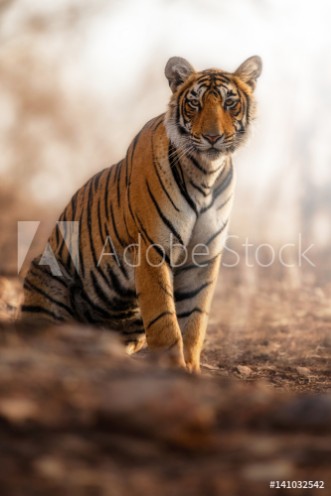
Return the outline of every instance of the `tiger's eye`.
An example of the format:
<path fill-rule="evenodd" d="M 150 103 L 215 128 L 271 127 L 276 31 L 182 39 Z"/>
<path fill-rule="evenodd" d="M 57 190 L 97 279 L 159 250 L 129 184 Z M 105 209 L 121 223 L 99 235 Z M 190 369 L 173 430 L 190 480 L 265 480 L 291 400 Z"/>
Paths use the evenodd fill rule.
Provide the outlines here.
<path fill-rule="evenodd" d="M 238 102 L 234 99 L 230 97 L 228 98 L 226 98 L 224 102 L 224 107 L 225 107 L 229 109 L 233 108 L 236 104 Z"/>
<path fill-rule="evenodd" d="M 192 106 L 197 107 L 199 104 L 199 100 L 195 98 L 193 98 L 189 100 L 189 102 Z"/>

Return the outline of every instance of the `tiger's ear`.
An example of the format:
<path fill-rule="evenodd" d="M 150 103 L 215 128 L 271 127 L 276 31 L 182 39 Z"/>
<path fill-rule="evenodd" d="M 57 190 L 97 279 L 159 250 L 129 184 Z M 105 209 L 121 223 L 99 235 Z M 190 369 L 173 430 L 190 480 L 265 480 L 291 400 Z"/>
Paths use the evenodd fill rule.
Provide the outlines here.
<path fill-rule="evenodd" d="M 165 75 L 167 78 L 172 92 L 176 91 L 178 86 L 184 82 L 194 71 L 194 69 L 188 61 L 183 58 L 179 57 L 173 57 L 168 60 L 165 69 Z"/>
<path fill-rule="evenodd" d="M 262 71 L 262 59 L 258 56 L 252 56 L 243 62 L 234 73 L 237 76 L 254 90 L 256 85 L 256 82 Z"/>

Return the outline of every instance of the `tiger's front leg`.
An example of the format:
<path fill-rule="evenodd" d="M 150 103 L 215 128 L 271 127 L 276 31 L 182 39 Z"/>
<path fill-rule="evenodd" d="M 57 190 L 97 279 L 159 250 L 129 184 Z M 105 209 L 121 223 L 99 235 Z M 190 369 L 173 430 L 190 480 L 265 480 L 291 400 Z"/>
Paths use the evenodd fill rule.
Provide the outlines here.
<path fill-rule="evenodd" d="M 181 333 L 177 318 L 173 293 L 173 287 L 172 272 L 168 264 L 161 259 L 161 257 L 152 249 L 148 250 L 144 249 L 141 254 L 140 260 L 135 270 L 135 277 L 136 289 L 142 318 L 144 325 L 148 347 L 153 350 L 166 354 L 170 364 L 182 368 L 186 368 L 183 350 L 183 342 Z"/>
<path fill-rule="evenodd" d="M 208 262 L 205 267 L 190 266 L 191 268 L 187 267 L 176 276 L 175 285 L 176 289 L 175 293 L 177 312 L 183 335 L 184 349 L 184 354 L 187 370 L 196 373 L 200 373 L 200 357 L 205 337 L 211 303 L 213 296 L 221 259 L 221 255 L 219 255 Z"/>

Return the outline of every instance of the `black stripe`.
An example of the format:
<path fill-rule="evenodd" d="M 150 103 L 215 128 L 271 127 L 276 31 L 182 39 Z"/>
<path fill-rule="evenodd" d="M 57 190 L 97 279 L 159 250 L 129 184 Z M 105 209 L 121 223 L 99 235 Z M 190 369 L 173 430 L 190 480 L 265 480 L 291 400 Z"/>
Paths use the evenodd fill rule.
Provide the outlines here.
<path fill-rule="evenodd" d="M 95 293 L 102 302 L 106 304 L 106 305 L 108 308 L 110 304 L 110 300 L 100 285 L 97 279 L 95 274 L 94 274 L 93 270 L 90 271 L 90 275 L 92 282 L 93 288 Z"/>
<path fill-rule="evenodd" d="M 81 213 L 79 221 L 79 267 L 83 277 L 84 279 L 85 275 L 84 253 L 83 246 L 83 237 L 82 233 L 83 227 L 83 222 L 84 212 L 87 216 L 87 214 L 85 206 L 86 202 L 84 201 L 85 199 L 87 189 L 90 185 L 90 181 L 89 181 L 84 185 L 82 195 L 83 195 L 82 202 L 81 201 L 82 206 Z"/>
<path fill-rule="evenodd" d="M 245 92 L 244 96 L 247 108 L 246 109 L 246 113 L 247 125 L 249 124 L 250 120 L 250 101 L 249 97 Z"/>
<path fill-rule="evenodd" d="M 88 235 L 90 248 L 92 255 L 95 270 L 97 270 L 100 275 L 103 279 L 107 286 L 109 282 L 107 278 L 101 268 L 98 264 L 98 260 L 92 234 L 93 230 L 92 229 L 92 218 L 91 214 L 93 201 L 92 196 L 93 194 L 92 187 L 90 186 L 88 198 L 87 213 L 88 230 Z M 90 276 L 93 272 L 93 277 L 94 275 L 93 271 L 90 271 Z"/>
<path fill-rule="evenodd" d="M 190 154 L 187 154 L 187 158 L 189 158 L 189 159 L 196 168 L 204 174 L 206 175 L 210 175 L 216 173 L 221 169 L 223 164 L 222 164 L 218 167 L 215 169 L 206 169 L 197 161 L 195 157 Z"/>
<path fill-rule="evenodd" d="M 166 294 L 172 298 L 173 298 L 173 292 L 166 287 L 167 286 L 164 286 L 162 282 L 159 282 L 159 288 Z"/>
<path fill-rule="evenodd" d="M 131 313 L 132 317 L 128 319 L 127 320 L 124 324 L 126 329 L 122 329 L 121 332 L 125 332 L 125 330 L 131 331 L 135 331 L 138 327 L 139 329 L 143 326 L 143 322 L 140 315 L 139 310 L 137 313 L 137 307 L 133 307 Z"/>
<path fill-rule="evenodd" d="M 83 207 L 79 221 L 79 267 L 82 274 L 83 278 L 85 277 L 85 269 L 83 253 L 82 238 L 82 231 L 83 221 L 84 209 Z"/>
<path fill-rule="evenodd" d="M 99 172 L 93 177 L 93 180 L 94 192 L 96 192 L 98 188 L 101 175 L 103 174 L 104 170 L 103 170 Z"/>
<path fill-rule="evenodd" d="M 97 218 L 98 224 L 99 236 L 103 246 L 104 246 L 105 242 L 105 238 L 103 233 L 101 217 L 101 207 L 100 196 L 98 200 L 97 211 Z"/>
<path fill-rule="evenodd" d="M 118 242 L 124 249 L 127 245 L 121 238 L 117 229 L 114 213 L 113 207 L 111 203 L 110 207 L 110 211 L 112 223 L 113 231 Z"/>
<path fill-rule="evenodd" d="M 191 264 L 186 266 L 175 268 L 175 274 L 186 271 L 193 269 L 198 269 L 205 268 L 195 264 Z"/>
<path fill-rule="evenodd" d="M 157 176 L 161 187 L 164 192 L 174 208 L 178 213 L 180 210 L 175 204 L 162 181 L 160 174 L 158 170 L 156 161 L 153 152 L 153 165 Z"/>
<path fill-rule="evenodd" d="M 139 228 L 143 232 L 141 233 L 144 238 L 146 243 L 152 245 L 153 248 L 168 265 L 171 266 L 170 260 L 168 256 L 165 252 L 164 250 L 161 250 L 159 245 L 154 242 L 152 238 L 151 239 L 147 232 L 138 216 L 136 216 L 136 218 L 139 224 Z"/>
<path fill-rule="evenodd" d="M 215 96 L 217 99 L 220 95 L 220 94 L 218 90 L 216 88 L 218 87 L 210 89 L 208 94 L 211 95 Z"/>
<path fill-rule="evenodd" d="M 74 315 L 73 311 L 65 304 L 59 301 L 52 297 L 43 290 L 39 288 L 29 281 L 25 280 L 24 284 L 24 288 L 30 290 L 34 291 L 40 294 L 46 298 L 46 299 L 60 307 L 64 309 L 67 313 L 73 317 Z"/>
<path fill-rule="evenodd" d="M 235 107 L 231 109 L 231 113 L 233 116 L 237 118 L 241 112 L 242 108 L 241 110 L 240 104 L 239 106 L 237 102 L 238 107 L 236 111 L 235 108 Z M 239 123 L 242 129 L 242 124 L 240 121 Z"/>
<path fill-rule="evenodd" d="M 199 85 L 210 81 L 213 75 L 211 74 L 209 70 L 203 70 L 205 71 L 201 71 L 201 75 L 199 77 L 196 82 L 196 85 L 200 86 Z"/>
<path fill-rule="evenodd" d="M 232 199 L 232 195 L 230 195 L 222 204 L 218 206 L 216 210 L 220 210 Z"/>
<path fill-rule="evenodd" d="M 123 330 L 119 332 L 125 336 L 130 336 L 136 334 L 145 334 L 145 329 L 143 328 L 137 328 L 139 329 L 131 330 Z"/>
<path fill-rule="evenodd" d="M 206 197 L 210 194 L 207 192 L 206 192 L 192 180 L 190 180 L 190 183 L 192 187 L 198 191 L 205 197 Z"/>
<path fill-rule="evenodd" d="M 217 198 L 225 191 L 232 181 L 233 177 L 233 167 L 231 163 L 230 166 L 228 173 L 222 182 L 217 186 L 213 192 L 213 194 L 211 202 L 205 207 L 201 210 L 201 214 L 205 212 L 213 206 Z"/>
<path fill-rule="evenodd" d="M 85 309 L 84 309 L 83 313 L 83 317 L 84 317 L 82 321 L 97 325 L 99 322 L 98 318 L 97 321 L 91 314 L 89 310 Z M 80 319 L 79 319 L 80 321 L 82 320 Z"/>
<path fill-rule="evenodd" d="M 192 199 L 189 195 L 186 188 L 185 181 L 181 178 L 177 168 L 179 164 L 178 159 L 176 154 L 176 150 L 169 140 L 168 153 L 168 159 L 174 179 L 178 187 L 181 194 L 184 198 L 193 211 L 195 212 L 196 216 L 198 216 L 198 211 L 196 206 Z"/>
<path fill-rule="evenodd" d="M 203 94 L 203 98 L 204 97 L 207 91 L 211 86 L 210 82 L 209 84 L 207 84 L 207 80 L 206 83 L 202 84 L 200 84 L 200 91 L 201 89 L 205 90 Z"/>
<path fill-rule="evenodd" d="M 174 313 L 170 311 L 164 311 L 156 317 L 151 321 L 150 321 L 146 327 L 146 330 L 150 328 L 153 325 L 159 320 L 164 317 L 168 315 L 174 315 Z"/>
<path fill-rule="evenodd" d="M 67 239 L 66 241 L 67 233 L 66 220 L 64 216 L 64 214 L 59 222 L 61 225 L 61 230 L 59 226 L 59 228 L 62 236 L 62 240 L 57 252 L 58 252 L 59 258 L 63 258 L 63 251 L 65 246 L 67 246 Z"/>
<path fill-rule="evenodd" d="M 199 313 L 201 314 L 206 313 L 206 314 L 208 313 L 204 311 L 198 307 L 196 307 L 192 309 L 193 310 L 182 312 L 177 314 L 177 318 L 179 319 L 183 318 L 188 317 L 194 313 Z"/>
<path fill-rule="evenodd" d="M 127 309 L 123 310 L 123 307 L 118 307 L 114 306 L 114 300 L 110 299 L 104 291 L 100 285 L 93 271 L 90 271 L 91 281 L 92 279 L 93 288 L 95 293 L 101 301 L 105 304 L 108 309 L 108 315 L 112 318 L 117 320 L 122 319 L 126 319 L 133 315 L 132 308 Z"/>
<path fill-rule="evenodd" d="M 40 265 L 34 260 L 33 259 L 32 264 L 36 270 L 41 272 L 47 276 L 49 277 L 53 277 L 54 279 L 65 287 L 67 287 L 67 285 L 65 281 L 60 278 L 65 276 L 53 276 L 53 275 L 44 265 Z M 31 271 L 32 274 L 37 276 L 38 278 L 38 272 L 37 274 L 33 274 Z"/>
<path fill-rule="evenodd" d="M 70 205 L 71 205 L 71 222 L 75 221 L 76 212 L 77 208 L 77 199 L 79 191 L 72 197 Z M 73 262 L 71 253 L 68 251 L 66 260 L 64 260 L 65 265 L 69 273 L 73 270 L 72 269 Z M 71 246 L 71 239 L 70 242 L 69 246 Z"/>
<path fill-rule="evenodd" d="M 145 181 L 149 195 L 160 217 L 164 223 L 170 230 L 181 244 L 184 245 L 184 243 L 180 235 L 177 231 L 174 226 L 168 218 L 162 213 L 161 209 L 154 196 L 151 190 L 148 182 L 147 179 Z"/>
<path fill-rule="evenodd" d="M 205 83 L 210 83 L 212 76 L 213 75 L 206 73 L 208 74 L 204 74 L 198 78 L 196 82 L 196 86 L 199 86 L 199 88 L 205 85 Z"/>
<path fill-rule="evenodd" d="M 238 93 L 238 94 L 241 98 L 241 102 L 243 109 L 243 113 L 247 120 L 247 122 L 246 124 L 248 125 L 250 121 L 250 98 L 248 94 L 240 88 L 235 80 L 233 80 L 233 84 L 236 86 Z"/>
<path fill-rule="evenodd" d="M 131 309 L 123 311 L 123 309 L 114 307 L 113 302 L 104 291 L 100 285 L 93 271 L 91 271 L 90 274 L 93 286 L 94 292 L 98 297 L 106 306 L 109 310 L 107 315 L 116 319 L 126 318 L 133 314 Z"/>
<path fill-rule="evenodd" d="M 80 297 L 97 313 L 108 319 L 110 318 L 110 314 L 105 310 L 101 307 L 93 302 L 88 295 L 84 289 L 82 282 L 78 275 L 77 276 L 76 282 L 70 286 L 70 296 L 72 305 L 75 310 L 77 315 L 79 315 L 78 311 L 81 311 L 81 308 L 77 309 L 75 297 L 79 291 Z M 93 322 L 95 321 L 93 318 Z"/>
<path fill-rule="evenodd" d="M 222 183 L 214 189 L 213 196 L 215 200 L 227 187 L 228 187 L 231 182 L 233 178 L 233 168 L 232 164 L 230 164 L 229 171 Z"/>
<path fill-rule="evenodd" d="M 223 83 L 230 84 L 228 83 L 233 82 L 233 80 L 223 74 L 214 74 L 214 81 L 217 82 L 219 81 Z"/>
<path fill-rule="evenodd" d="M 65 319 L 61 317 L 58 316 L 51 311 L 42 307 L 38 306 L 26 305 L 22 305 L 21 309 L 23 312 L 38 313 L 42 313 L 50 316 L 56 320 L 59 321 L 65 321 Z"/>
<path fill-rule="evenodd" d="M 92 226 L 92 215 L 93 195 L 92 184 L 90 184 L 88 196 L 87 211 L 87 230 L 89 241 L 90 248 L 92 255 L 93 261 L 96 268 L 98 261 L 94 244 L 92 234 L 93 229 Z"/>
<path fill-rule="evenodd" d="M 133 299 L 127 299 L 120 297 L 113 297 L 111 298 L 112 306 L 112 311 L 118 312 L 121 311 L 125 312 L 126 316 L 129 317 L 134 315 L 135 314 L 134 309 L 136 305 L 133 303 L 135 303 Z"/>
<path fill-rule="evenodd" d="M 206 247 L 207 246 L 220 234 L 221 234 L 227 225 L 228 223 L 228 219 L 227 219 L 218 231 L 217 231 L 210 237 L 206 243 Z"/>
<path fill-rule="evenodd" d="M 184 93 L 188 92 L 188 88 L 184 88 L 179 94 L 177 97 L 176 119 L 176 126 L 180 134 L 184 135 L 188 134 L 188 131 L 181 125 L 180 120 L 183 102 L 184 102 Z"/>
<path fill-rule="evenodd" d="M 189 155 L 187 155 L 187 156 L 195 167 L 205 175 L 210 174 L 210 172 L 203 167 L 202 166 L 193 156 Z"/>
<path fill-rule="evenodd" d="M 128 227 L 126 217 L 124 213 L 123 218 L 124 224 L 127 236 L 128 241 L 130 244 L 131 239 L 131 235 L 130 235 Z"/>
<path fill-rule="evenodd" d="M 129 149 L 127 153 L 127 158 L 128 166 L 130 163 L 130 169 L 128 182 L 127 195 L 128 206 L 130 214 L 134 222 L 135 223 L 136 223 L 134 214 L 131 203 L 131 178 L 133 171 L 133 163 L 134 155 L 137 144 L 139 140 L 140 135 L 142 131 L 140 131 L 135 137 L 132 143 L 131 147 L 131 151 L 130 162 L 128 159 Z"/>
<path fill-rule="evenodd" d="M 139 140 L 140 135 L 142 131 L 140 131 L 135 137 L 132 143 L 132 146 L 130 160 L 130 168 L 128 184 L 128 188 L 127 192 L 129 208 L 131 214 L 134 219 L 134 217 L 133 212 L 131 208 L 131 198 L 130 194 L 131 190 L 131 178 L 133 170 L 133 161 L 136 148 L 137 145 Z M 127 153 L 127 158 L 128 156 L 129 150 Z"/>
<path fill-rule="evenodd" d="M 157 129 L 164 121 L 165 114 L 164 113 L 162 114 L 156 118 L 152 128 L 154 134 Z"/>
<path fill-rule="evenodd" d="M 104 205 L 105 212 L 106 218 L 109 222 L 109 200 L 108 202 L 109 197 L 110 181 L 111 181 L 112 173 L 114 169 L 115 166 L 113 166 L 108 169 L 108 175 L 105 188 Z"/>
<path fill-rule="evenodd" d="M 117 166 L 118 171 L 115 177 L 115 178 L 117 185 L 117 201 L 118 207 L 120 207 L 121 197 L 121 176 L 122 168 L 120 162 Z"/>
<path fill-rule="evenodd" d="M 142 131 L 142 129 L 135 137 L 132 144 L 131 161 L 131 165 L 133 161 L 133 160 L 136 147 L 138 143 L 139 138 Z"/>
<path fill-rule="evenodd" d="M 184 300 L 192 298 L 196 296 L 213 282 L 210 281 L 203 284 L 197 288 L 191 291 L 185 292 L 179 292 L 181 291 L 175 292 L 175 298 L 176 302 L 184 301 Z"/>
<path fill-rule="evenodd" d="M 123 298 L 127 298 L 131 299 L 136 297 L 136 292 L 133 290 L 129 288 L 125 288 L 121 283 L 119 279 L 114 272 L 110 266 L 108 264 L 107 270 L 109 277 L 111 281 L 111 286 L 113 290 Z"/>
<path fill-rule="evenodd" d="M 130 189 L 129 191 L 128 189 L 128 196 L 127 196 L 129 212 L 131 216 L 131 217 L 135 224 L 136 224 L 136 221 L 135 217 L 131 203 Z"/>
<path fill-rule="evenodd" d="M 179 103 L 178 108 L 179 112 L 178 113 L 178 119 L 177 124 L 179 127 L 181 134 L 185 134 L 188 132 L 185 126 L 186 126 L 189 121 L 190 123 L 190 118 L 188 113 L 187 111 L 187 107 L 186 94 L 181 100 Z M 181 123 L 181 121 L 180 117 L 182 117 L 182 119 L 184 126 Z M 192 113 L 192 109 L 190 108 L 190 109 Z"/>
<path fill-rule="evenodd" d="M 116 248 L 113 243 L 111 235 L 107 232 L 106 233 L 106 238 L 104 242 L 103 248 L 105 248 L 107 242 L 109 243 L 112 250 L 113 250 L 111 254 L 114 255 L 116 262 L 117 266 L 120 270 L 126 279 L 128 278 L 128 274 L 126 269 L 125 267 L 124 260 L 121 264 L 121 260 L 116 250 Z M 107 229 L 107 226 L 104 222 L 104 224 Z"/>
<path fill-rule="evenodd" d="M 60 239 L 59 236 L 60 232 L 59 234 L 59 229 L 58 224 L 56 224 L 55 229 L 56 244 L 58 247 Z"/>
<path fill-rule="evenodd" d="M 194 269 L 203 269 L 210 265 L 210 264 L 214 263 L 217 258 L 221 253 L 217 254 L 217 255 L 210 259 L 204 260 L 201 263 L 204 265 L 190 264 L 182 267 L 178 267 L 175 271 L 176 274 L 182 272 Z"/>
<path fill-rule="evenodd" d="M 129 169 L 128 160 L 127 156 L 126 156 L 123 162 L 123 166 L 125 166 L 125 183 L 127 190 L 129 186 Z"/>

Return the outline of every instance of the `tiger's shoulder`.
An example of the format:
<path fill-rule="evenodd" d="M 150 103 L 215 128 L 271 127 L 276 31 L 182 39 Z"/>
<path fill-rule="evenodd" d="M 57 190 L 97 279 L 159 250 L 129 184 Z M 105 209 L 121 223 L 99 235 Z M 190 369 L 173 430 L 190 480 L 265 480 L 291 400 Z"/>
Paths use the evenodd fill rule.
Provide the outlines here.
<path fill-rule="evenodd" d="M 167 158 L 169 143 L 169 138 L 166 126 L 166 113 L 163 113 L 147 121 L 133 139 L 128 147 L 125 160 L 130 161 L 134 161 L 137 167 L 141 163 L 142 167 L 147 161 L 152 161 L 154 156 L 156 155 L 160 158 L 162 157 Z"/>

